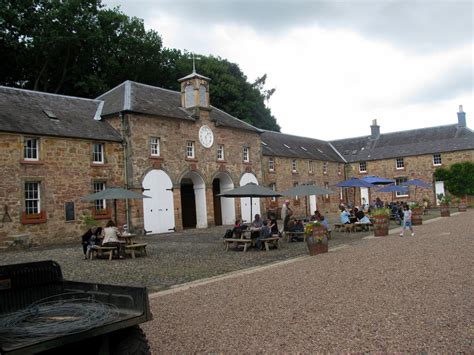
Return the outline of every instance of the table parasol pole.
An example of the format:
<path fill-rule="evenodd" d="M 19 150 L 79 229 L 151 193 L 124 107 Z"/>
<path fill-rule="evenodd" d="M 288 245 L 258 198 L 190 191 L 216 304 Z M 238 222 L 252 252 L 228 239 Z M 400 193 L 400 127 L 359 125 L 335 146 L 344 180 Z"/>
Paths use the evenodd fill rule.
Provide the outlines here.
<path fill-rule="evenodd" d="M 114 199 L 114 210 L 115 222 L 116 227 L 117 225 L 117 201 L 118 200 Z"/>

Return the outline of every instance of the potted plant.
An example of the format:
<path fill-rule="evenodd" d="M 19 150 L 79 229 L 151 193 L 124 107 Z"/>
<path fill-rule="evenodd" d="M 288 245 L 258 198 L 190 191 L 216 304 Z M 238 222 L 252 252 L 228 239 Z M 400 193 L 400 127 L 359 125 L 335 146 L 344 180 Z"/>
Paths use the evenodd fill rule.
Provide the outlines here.
<path fill-rule="evenodd" d="M 389 224 L 390 210 L 385 208 L 377 208 L 372 211 L 372 215 L 374 227 L 374 236 L 387 236 L 388 234 Z"/>
<path fill-rule="evenodd" d="M 315 221 L 306 224 L 305 228 L 304 233 L 306 237 L 306 241 L 310 256 L 311 255 L 315 255 L 328 252 L 328 235 L 323 225 L 319 221 Z"/>
<path fill-rule="evenodd" d="M 417 202 L 415 202 L 410 205 L 410 208 L 412 212 L 412 224 L 415 225 L 422 225 L 423 219 L 422 217 L 423 213 L 423 206 L 422 206 Z"/>
<path fill-rule="evenodd" d="M 449 217 L 450 215 L 450 211 L 449 206 L 451 202 L 451 197 L 441 193 L 442 194 L 438 194 L 437 197 L 440 203 L 440 212 L 442 217 Z"/>

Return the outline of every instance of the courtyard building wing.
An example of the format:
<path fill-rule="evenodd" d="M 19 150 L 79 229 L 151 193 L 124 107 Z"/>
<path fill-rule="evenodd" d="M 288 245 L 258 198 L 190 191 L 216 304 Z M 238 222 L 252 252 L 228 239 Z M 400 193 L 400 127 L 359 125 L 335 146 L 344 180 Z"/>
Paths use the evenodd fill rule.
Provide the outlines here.
<path fill-rule="evenodd" d="M 344 161 L 335 149 L 326 141 L 310 138 L 297 136 L 270 131 L 263 131 L 261 138 L 265 144 L 262 144 L 262 149 L 263 155 L 270 156 L 276 156 L 301 159 L 307 159 L 325 161 L 330 161 L 344 163 Z"/>
<path fill-rule="evenodd" d="M 434 154 L 442 152 L 450 152 L 474 149 L 474 132 L 466 127 L 461 127 L 454 124 L 448 125 L 394 132 L 392 133 L 380 134 L 375 140 L 371 135 L 367 136 L 337 140 L 331 141 L 331 143 L 348 162 L 366 161 L 398 158 L 402 156 L 413 156 L 429 154 Z"/>
<path fill-rule="evenodd" d="M 108 141 L 121 141 L 120 135 L 107 123 L 99 120 L 103 103 L 99 100 L 94 100 L 12 88 L 0 86 L 0 131 L 26 134 L 88 139 Z"/>

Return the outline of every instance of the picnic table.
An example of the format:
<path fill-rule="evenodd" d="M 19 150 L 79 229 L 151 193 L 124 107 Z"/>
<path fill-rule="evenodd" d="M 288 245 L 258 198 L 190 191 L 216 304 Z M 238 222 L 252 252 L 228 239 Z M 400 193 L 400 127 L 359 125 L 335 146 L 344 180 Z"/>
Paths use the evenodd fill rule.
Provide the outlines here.
<path fill-rule="evenodd" d="M 235 244 L 238 246 L 243 245 L 243 251 L 246 252 L 249 246 L 255 246 L 256 238 L 252 239 L 251 234 L 260 230 L 260 228 L 253 228 L 251 227 L 249 228 L 238 231 L 234 231 L 234 234 L 232 238 L 224 238 L 224 247 L 225 251 L 228 251 L 231 244 Z M 277 235 L 271 235 L 273 236 L 266 238 L 260 240 L 264 244 L 266 252 L 270 250 L 270 245 L 275 245 L 278 249 L 280 237 Z"/>

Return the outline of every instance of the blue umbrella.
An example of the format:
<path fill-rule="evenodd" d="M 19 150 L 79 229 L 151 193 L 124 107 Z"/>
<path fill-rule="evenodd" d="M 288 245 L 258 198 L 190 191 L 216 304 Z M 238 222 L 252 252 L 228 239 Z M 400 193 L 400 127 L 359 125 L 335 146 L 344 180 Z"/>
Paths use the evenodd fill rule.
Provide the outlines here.
<path fill-rule="evenodd" d="M 351 178 L 351 179 L 340 182 L 335 185 L 335 186 L 340 187 L 361 187 L 372 188 L 376 186 L 371 183 L 367 182 L 361 179 L 355 178 Z"/>
<path fill-rule="evenodd" d="M 424 188 L 428 189 L 432 188 L 432 185 L 427 183 L 426 182 L 419 179 L 412 179 L 414 180 L 409 180 L 405 182 L 402 183 L 402 185 L 407 186 L 412 186 Z"/>
<path fill-rule="evenodd" d="M 395 185 L 387 185 L 380 189 L 375 192 L 398 192 L 407 193 L 409 189 L 407 186 Z"/>
<path fill-rule="evenodd" d="M 361 179 L 362 180 L 368 182 L 374 185 L 384 185 L 391 184 L 395 183 L 395 180 L 391 179 L 389 179 L 377 176 L 366 176 Z"/>
<path fill-rule="evenodd" d="M 359 187 L 372 188 L 376 186 L 372 184 L 363 180 L 356 178 L 351 178 L 351 179 L 340 182 L 335 185 L 335 186 L 340 187 L 353 187 L 354 189 L 354 204 L 355 202 L 355 194 L 356 196 L 355 189 L 357 187 L 361 188 Z"/>

